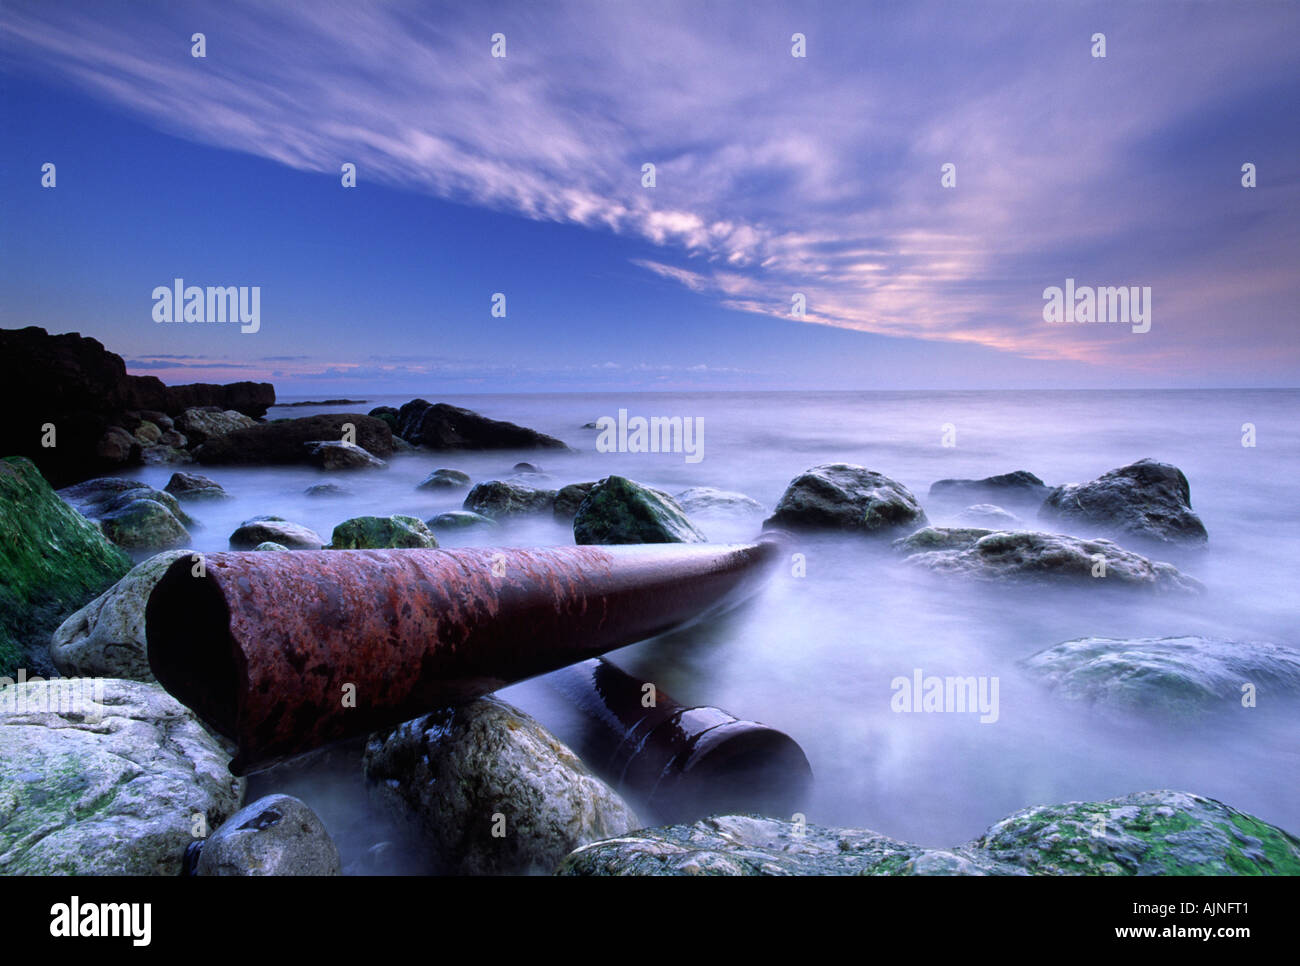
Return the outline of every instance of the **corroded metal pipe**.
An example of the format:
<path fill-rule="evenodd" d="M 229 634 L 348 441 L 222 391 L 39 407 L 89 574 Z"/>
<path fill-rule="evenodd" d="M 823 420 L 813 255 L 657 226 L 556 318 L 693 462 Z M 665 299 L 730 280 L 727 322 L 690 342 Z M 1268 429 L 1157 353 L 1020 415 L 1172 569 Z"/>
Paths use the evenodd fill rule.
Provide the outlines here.
<path fill-rule="evenodd" d="M 157 680 L 212 727 L 239 744 L 231 770 L 238 774 L 340 739 L 400 723 L 436 707 L 477 697 L 515 682 L 663 633 L 736 601 L 754 588 L 781 552 L 775 540 L 746 545 L 573 546 L 541 549 L 357 550 L 216 553 L 207 555 L 200 575 L 189 557 L 176 561 L 159 581 L 146 606 L 146 628 L 150 665 Z"/>
<path fill-rule="evenodd" d="M 712 814 L 753 812 L 787 818 L 805 803 L 812 781 L 811 766 L 799 745 L 783 732 L 712 707 L 687 708 L 653 686 L 634 677 L 605 660 L 591 659 L 563 669 L 545 679 L 586 714 L 591 725 L 578 739 L 576 751 L 595 772 L 620 789 L 640 799 L 662 822 L 687 822 Z"/>

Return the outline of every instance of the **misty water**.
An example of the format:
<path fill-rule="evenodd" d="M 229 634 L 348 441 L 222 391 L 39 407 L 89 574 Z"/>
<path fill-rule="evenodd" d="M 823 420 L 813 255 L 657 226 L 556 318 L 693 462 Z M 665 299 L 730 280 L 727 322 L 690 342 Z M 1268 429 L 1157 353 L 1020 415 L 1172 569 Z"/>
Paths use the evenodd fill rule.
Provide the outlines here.
<path fill-rule="evenodd" d="M 1050 485 L 1086 480 L 1146 456 L 1175 463 L 1190 480 L 1192 503 L 1211 535 L 1206 549 L 1156 554 L 1207 585 L 1203 598 L 1106 593 L 1100 582 L 1069 588 L 973 583 L 905 567 L 885 542 L 852 535 L 798 536 L 790 549 L 806 557 L 805 577 L 785 565 L 759 594 L 728 616 L 608 655 L 616 664 L 688 705 L 712 705 L 783 730 L 801 743 L 817 782 L 804 812 L 810 822 L 861 827 L 929 846 L 953 846 L 977 836 L 992 822 L 1030 804 L 1102 799 L 1155 788 L 1178 788 L 1213 797 L 1295 832 L 1300 831 L 1300 730 L 1295 704 L 1261 691 L 1258 706 L 1188 721 L 1110 712 L 1054 697 L 1017 668 L 1017 660 L 1060 642 L 1084 636 L 1141 637 L 1195 634 L 1297 645 L 1300 532 L 1296 484 L 1300 446 L 1296 391 L 539 394 L 426 396 L 557 435 L 579 452 L 398 453 L 383 471 L 342 474 L 297 467 L 191 467 L 221 482 L 235 500 L 192 504 L 195 549 L 219 551 L 242 519 L 271 513 L 311 526 L 327 540 L 334 525 L 353 515 L 403 513 L 425 518 L 459 507 L 465 494 L 417 490 L 415 484 L 439 466 L 464 470 L 476 481 L 508 477 L 516 460 L 537 462 L 557 486 L 620 474 L 674 493 L 696 484 L 746 493 L 770 511 L 793 476 L 821 462 L 850 462 L 882 472 L 913 489 L 934 525 L 950 524 L 965 504 L 940 504 L 927 495 L 932 481 L 1029 470 Z M 622 408 L 631 415 L 695 417 L 704 420 L 703 460 L 688 464 L 683 454 L 597 453 L 595 431 L 580 426 Z M 974 713 L 897 713 L 891 709 L 891 680 L 919 669 L 926 675 L 998 678 L 997 721 L 985 723 Z M 572 543 L 572 529 L 545 516 L 507 520 L 500 530 L 438 534 L 441 545 L 540 546 Z M 499 692 L 569 741 L 583 723 L 540 678 Z M 714 542 L 748 541 L 761 529 L 762 515 L 695 520 Z M 370 396 L 364 406 L 273 408 L 268 418 L 399 405 L 410 397 Z M 326 479 L 351 489 L 351 497 L 312 498 L 302 491 Z M 161 488 L 174 468 L 152 466 L 134 474 Z M 1045 529 L 1032 508 L 1009 505 L 1032 528 Z M 1245 422 L 1256 427 L 1257 446 L 1241 445 Z M 945 424 L 951 424 L 956 446 L 942 446 Z"/>

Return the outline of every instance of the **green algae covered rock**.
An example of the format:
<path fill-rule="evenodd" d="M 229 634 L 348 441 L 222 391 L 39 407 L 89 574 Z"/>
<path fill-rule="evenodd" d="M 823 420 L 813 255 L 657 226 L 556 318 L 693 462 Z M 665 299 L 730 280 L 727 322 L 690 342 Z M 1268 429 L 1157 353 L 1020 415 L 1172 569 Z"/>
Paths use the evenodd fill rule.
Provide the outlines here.
<path fill-rule="evenodd" d="M 646 544 L 653 543 L 703 543 L 707 539 L 690 521 L 674 498 L 667 494 L 619 476 L 610 476 L 594 485 L 580 504 L 574 519 L 575 542 L 580 545 Z"/>
<path fill-rule="evenodd" d="M 330 549 L 436 548 L 438 544 L 434 535 L 422 520 L 400 514 L 387 517 L 366 516 L 349 519 L 333 529 Z"/>
<path fill-rule="evenodd" d="M 9 676 L 31 650 L 43 651 L 52 630 L 66 616 L 106 589 L 130 569 L 130 559 L 107 539 L 96 526 L 58 497 L 31 461 L 19 456 L 0 460 L 0 590 L 0 676 Z"/>

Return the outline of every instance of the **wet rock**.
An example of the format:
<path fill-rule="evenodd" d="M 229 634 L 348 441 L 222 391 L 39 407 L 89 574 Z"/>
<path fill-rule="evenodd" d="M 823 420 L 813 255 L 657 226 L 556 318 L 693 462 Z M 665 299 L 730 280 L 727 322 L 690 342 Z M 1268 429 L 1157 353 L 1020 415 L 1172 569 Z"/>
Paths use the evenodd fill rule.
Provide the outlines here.
<path fill-rule="evenodd" d="M 352 495 L 352 490 L 334 483 L 318 483 L 310 486 L 305 489 L 304 493 L 309 496 L 316 497 L 343 497 Z"/>
<path fill-rule="evenodd" d="M 403 405 L 398 414 L 398 434 L 413 444 L 437 450 L 548 449 L 567 450 L 568 446 L 559 440 L 536 431 L 507 422 L 490 419 L 472 411 L 444 404 L 432 404 L 422 399 L 415 399 Z"/>
<path fill-rule="evenodd" d="M 398 429 L 398 409 L 388 406 L 379 406 L 369 411 L 368 415 L 381 420 L 388 424 L 394 436 L 399 436 Z"/>
<path fill-rule="evenodd" d="M 1010 504 L 1020 507 L 1038 507 L 1051 491 L 1041 479 L 1027 471 L 1022 470 L 976 480 L 972 479 L 943 479 L 931 484 L 930 497 L 951 501 L 986 503 L 997 505 Z"/>
<path fill-rule="evenodd" d="M 303 444 L 329 440 L 342 440 L 347 424 L 355 429 L 355 443 L 375 457 L 382 458 L 391 455 L 394 450 L 393 437 L 388 424 L 377 418 L 365 415 L 344 413 L 277 420 L 234 431 L 206 442 L 195 450 L 196 460 L 205 465 L 269 465 L 310 464 L 312 450 Z"/>
<path fill-rule="evenodd" d="M 579 507 L 592 488 L 596 486 L 596 481 L 565 485 L 557 491 L 553 507 L 553 513 L 556 520 L 571 524 Z"/>
<path fill-rule="evenodd" d="M 764 509 L 763 505 L 741 493 L 722 490 L 711 487 L 692 487 L 677 494 L 675 498 L 685 512 L 692 515 L 707 516 L 741 516 L 762 513 Z"/>
<path fill-rule="evenodd" d="M 926 517 L 915 497 L 905 486 L 881 474 L 856 465 L 837 463 L 813 467 L 793 480 L 779 501 L 772 516 L 765 521 L 764 527 L 792 530 L 845 530 L 873 535 L 890 533 L 900 528 L 912 528 L 926 524 Z"/>
<path fill-rule="evenodd" d="M 512 472 L 517 473 L 527 473 L 540 474 L 544 471 L 535 464 L 527 462 L 518 462 L 512 466 Z"/>
<path fill-rule="evenodd" d="M 175 550 L 158 554 L 139 564 L 107 591 L 63 621 L 53 634 L 50 651 L 52 661 L 61 674 L 71 677 L 108 677 L 149 682 L 155 681 L 149 666 L 145 628 L 145 607 L 150 594 L 167 569 L 177 560 L 192 555 L 191 550 Z"/>
<path fill-rule="evenodd" d="M 142 410 L 137 414 L 141 419 L 152 423 L 157 426 L 163 435 L 174 430 L 174 422 L 172 418 L 165 413 L 154 410 Z"/>
<path fill-rule="evenodd" d="M 1094 584 L 1104 586 L 1148 589 L 1161 593 L 1200 594 L 1204 585 L 1167 563 L 1155 562 L 1104 539 L 1086 540 L 1066 535 L 1033 531 L 1003 531 L 928 527 L 894 543 L 894 548 L 908 554 L 906 563 L 941 573 L 976 579 L 1001 581 L 1044 580 Z"/>
<path fill-rule="evenodd" d="M 113 679 L 61 679 L 0 687 L 0 875 L 179 875 L 195 824 L 215 829 L 238 808 L 244 782 L 228 773 L 229 758 L 188 709 L 156 685 Z"/>
<path fill-rule="evenodd" d="M 374 796 L 403 824 L 424 841 L 432 859 L 445 871 L 458 874 L 550 873 L 570 851 L 588 842 L 622 834 L 639 825 L 633 812 L 613 790 L 593 776 L 569 749 L 527 715 L 494 698 L 484 698 L 455 708 L 442 710 L 372 736 L 367 744 L 365 768 Z"/>
<path fill-rule="evenodd" d="M 201 876 L 335 876 L 341 874 L 341 861 L 339 851 L 319 817 L 302 801 L 289 795 L 277 794 L 265 797 L 245 806 L 218 828 L 204 843 L 195 872 Z"/>
<path fill-rule="evenodd" d="M 330 545 L 331 549 L 437 548 L 437 541 L 424 522 L 414 517 L 402 515 L 394 515 L 388 517 L 366 516 L 349 519 L 334 528 Z"/>
<path fill-rule="evenodd" d="M 118 546 L 131 550 L 164 550 L 192 543 L 189 527 L 195 521 L 185 512 L 172 494 L 157 490 L 140 481 L 115 478 L 98 478 L 60 490 L 59 495 L 83 515 L 98 522 L 103 534 Z"/>
<path fill-rule="evenodd" d="M 966 508 L 957 515 L 957 521 L 965 526 L 993 529 L 1012 529 L 1023 525 L 1024 521 L 1019 517 L 995 505 L 989 504 L 977 504 Z"/>
<path fill-rule="evenodd" d="M 23 457 L 0 458 L 0 568 L 0 676 L 8 675 L 20 666 L 42 669 L 48 667 L 47 649 L 50 633 L 68 615 L 113 584 L 130 570 L 130 559 L 107 539 L 97 527 L 56 495 L 34 464 Z"/>
<path fill-rule="evenodd" d="M 155 424 L 147 420 L 142 420 L 140 424 L 136 427 L 132 435 L 143 445 L 149 445 L 158 442 L 162 435 L 161 429 Z"/>
<path fill-rule="evenodd" d="M 312 441 L 304 444 L 308 448 L 308 462 L 321 469 L 332 470 L 376 469 L 385 467 L 387 463 L 377 458 L 361 447 L 345 441 Z"/>
<path fill-rule="evenodd" d="M 258 426 L 257 421 L 235 410 L 215 411 L 208 409 L 191 408 L 184 411 L 175 421 L 175 426 L 193 444 L 200 445 L 210 440 L 227 435 L 237 430 Z"/>
<path fill-rule="evenodd" d="M 279 543 L 269 541 L 265 541 L 252 548 L 255 551 L 288 552 L 289 548 Z"/>
<path fill-rule="evenodd" d="M 146 465 L 173 464 L 186 464 L 195 462 L 193 455 L 184 449 L 177 446 L 165 445 L 151 445 L 143 447 L 140 456 L 141 462 Z"/>
<path fill-rule="evenodd" d="M 474 512 L 461 510 L 462 511 L 450 511 L 436 516 L 427 521 L 427 525 L 435 530 L 456 530 L 474 527 L 485 527 L 494 528 L 500 525 L 494 520 Z"/>
<path fill-rule="evenodd" d="M 479 483 L 471 489 L 463 503 L 463 509 L 497 520 L 516 515 L 544 512 L 552 509 L 557 491 L 537 488 L 514 482 L 494 480 Z"/>
<path fill-rule="evenodd" d="M 578 545 L 597 545 L 660 543 L 707 543 L 707 538 L 692 524 L 675 500 L 667 494 L 619 476 L 609 476 L 595 485 L 580 505 L 574 519 L 574 537 Z"/>
<path fill-rule="evenodd" d="M 453 469 L 441 468 L 435 470 L 417 484 L 417 488 L 428 489 L 458 489 L 468 487 L 472 481 L 469 475 Z"/>
<path fill-rule="evenodd" d="M 1092 637 L 1067 641 L 1034 654 L 1019 663 L 1029 674 L 1063 698 L 1112 708 L 1184 718 L 1208 711 L 1241 711 L 1244 685 L 1257 690 L 1260 701 L 1295 700 L 1300 693 L 1300 651 L 1277 644 L 1187 636 L 1179 637 L 1122 639 Z"/>
<path fill-rule="evenodd" d="M 120 427 L 113 426 L 106 429 L 95 446 L 95 454 L 101 464 L 116 466 L 124 466 L 139 462 L 142 450 L 141 443 L 132 435 Z"/>
<path fill-rule="evenodd" d="M 163 490 L 182 500 L 219 500 L 232 498 L 219 483 L 203 475 L 185 472 L 174 472 Z"/>
<path fill-rule="evenodd" d="M 304 526 L 290 522 L 281 517 L 271 515 L 255 517 L 245 521 L 231 535 L 229 541 L 231 550 L 243 550 L 255 548 L 259 543 L 270 542 L 277 543 L 291 549 L 319 550 L 324 545 L 321 537 L 314 531 Z"/>
<path fill-rule="evenodd" d="M 1040 519 L 1104 534 L 1133 538 L 1149 543 L 1199 546 L 1206 543 L 1208 536 L 1202 521 L 1191 508 L 1189 483 L 1181 470 L 1170 464 L 1144 459 L 1133 464 L 1113 470 L 1090 482 L 1056 487 L 1046 498 L 1039 512 Z"/>

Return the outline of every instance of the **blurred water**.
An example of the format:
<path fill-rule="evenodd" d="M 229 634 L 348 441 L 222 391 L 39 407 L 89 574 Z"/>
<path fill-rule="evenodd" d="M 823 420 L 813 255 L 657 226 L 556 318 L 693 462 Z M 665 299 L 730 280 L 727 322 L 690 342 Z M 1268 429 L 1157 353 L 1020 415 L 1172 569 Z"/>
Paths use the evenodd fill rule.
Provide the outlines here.
<path fill-rule="evenodd" d="M 1018 659 L 1064 640 L 1089 635 L 1125 637 L 1200 634 L 1300 645 L 1295 565 L 1300 558 L 1298 391 L 598 394 L 429 396 L 564 438 L 577 452 L 417 453 L 394 456 L 387 471 L 336 475 L 305 468 L 192 468 L 218 480 L 237 499 L 194 506 L 196 549 L 225 550 L 228 534 L 246 517 L 270 512 L 315 528 L 327 541 L 333 525 L 354 515 L 404 513 L 425 517 L 459 507 L 464 494 L 417 491 L 414 484 L 438 466 L 461 469 L 477 480 L 506 477 L 518 459 L 537 463 L 561 485 L 618 473 L 673 492 L 698 484 L 740 491 L 771 508 L 794 475 L 821 462 L 861 463 L 911 487 L 935 524 L 949 523 L 961 504 L 945 508 L 927 497 L 933 480 L 1030 470 L 1050 485 L 1087 479 L 1146 456 L 1177 464 L 1190 479 L 1193 505 L 1211 533 L 1207 550 L 1162 556 L 1208 585 L 1204 599 L 1165 601 L 1152 597 L 967 584 L 903 568 L 887 548 L 849 535 L 799 538 L 792 550 L 807 555 L 806 577 L 784 571 L 744 609 L 705 626 L 615 652 L 613 661 L 687 704 L 711 704 L 785 730 L 802 743 L 818 781 L 808 821 L 865 827 L 935 847 L 969 840 L 998 818 L 1031 804 L 1106 797 L 1170 786 L 1215 797 L 1297 832 L 1300 828 L 1300 727 L 1294 705 L 1278 710 L 1262 692 L 1259 707 L 1190 725 L 1114 716 L 1050 697 L 1014 667 Z M 579 427 L 621 408 L 634 415 L 699 417 L 704 420 L 704 460 L 689 465 L 681 454 L 597 453 L 596 432 Z M 999 677 L 1000 719 L 987 725 L 972 714 L 908 714 L 891 712 L 891 680 L 917 668 L 927 674 Z M 496 533 L 446 535 L 441 544 L 547 545 L 572 542 L 571 530 L 545 516 L 510 522 Z M 545 684 L 533 680 L 501 692 L 566 738 L 580 725 Z M 758 531 L 762 517 L 697 521 L 713 541 L 746 540 Z M 375 396 L 361 407 L 273 408 L 270 418 L 400 404 L 408 398 Z M 354 495 L 337 499 L 307 498 L 302 490 L 325 479 L 346 485 Z M 162 487 L 173 468 L 147 466 L 134 475 Z M 1256 426 L 1257 446 L 1241 446 L 1243 422 Z M 955 428 L 956 446 L 941 446 L 944 424 Z"/>

